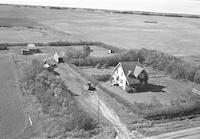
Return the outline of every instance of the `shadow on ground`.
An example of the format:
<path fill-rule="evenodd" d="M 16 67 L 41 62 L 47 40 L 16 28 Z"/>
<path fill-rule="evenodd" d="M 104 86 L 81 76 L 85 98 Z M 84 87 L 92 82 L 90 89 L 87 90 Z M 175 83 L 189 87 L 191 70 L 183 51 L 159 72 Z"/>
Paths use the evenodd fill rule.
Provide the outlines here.
<path fill-rule="evenodd" d="M 166 92 L 163 90 L 166 86 L 151 84 L 149 84 L 145 87 L 141 87 L 137 89 L 137 92 L 141 93 L 142 92 L 149 92 L 147 91 L 154 92 Z"/>

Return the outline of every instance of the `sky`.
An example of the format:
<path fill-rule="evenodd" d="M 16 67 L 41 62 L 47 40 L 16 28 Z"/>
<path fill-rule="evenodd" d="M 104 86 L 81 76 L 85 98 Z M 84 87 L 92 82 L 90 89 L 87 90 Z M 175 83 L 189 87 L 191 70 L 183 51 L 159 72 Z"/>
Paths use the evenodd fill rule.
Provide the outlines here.
<path fill-rule="evenodd" d="M 0 0 L 1 5 L 2 4 L 14 4 L 33 5 L 54 6 L 68 7 L 89 8 L 103 9 L 122 10 L 143 11 L 161 12 L 174 13 L 195 14 L 196 14 L 200 15 L 200 0 Z"/>

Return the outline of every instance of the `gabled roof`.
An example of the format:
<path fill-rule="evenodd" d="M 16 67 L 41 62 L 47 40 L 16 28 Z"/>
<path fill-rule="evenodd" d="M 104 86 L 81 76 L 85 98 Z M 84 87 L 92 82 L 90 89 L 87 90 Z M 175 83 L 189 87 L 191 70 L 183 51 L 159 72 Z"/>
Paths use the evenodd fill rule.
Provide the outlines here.
<path fill-rule="evenodd" d="M 59 58 L 60 57 L 65 57 L 65 51 L 57 51 L 53 54 L 57 54 Z"/>
<path fill-rule="evenodd" d="M 140 73 L 144 70 L 144 68 L 136 65 L 134 72 L 135 73 L 133 73 L 136 78 L 137 78 Z"/>
<path fill-rule="evenodd" d="M 132 71 L 134 73 L 136 66 L 140 64 L 137 62 L 120 62 L 121 65 L 126 76 L 127 76 L 128 72 L 128 71 Z"/>

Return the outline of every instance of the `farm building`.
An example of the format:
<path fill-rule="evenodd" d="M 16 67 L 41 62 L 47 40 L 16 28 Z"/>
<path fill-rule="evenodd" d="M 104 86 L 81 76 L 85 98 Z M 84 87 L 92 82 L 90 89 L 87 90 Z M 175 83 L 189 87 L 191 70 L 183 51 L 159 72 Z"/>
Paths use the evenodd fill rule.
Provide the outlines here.
<path fill-rule="evenodd" d="M 35 45 L 36 44 L 28 44 L 27 47 L 28 50 L 34 53 L 40 53 L 39 47 L 38 49 Z"/>
<path fill-rule="evenodd" d="M 112 84 L 114 85 L 118 85 L 124 89 L 125 90 L 129 89 L 127 88 L 132 88 L 136 90 L 142 86 L 145 86 L 147 84 L 148 76 L 146 71 L 143 67 L 142 65 L 141 65 L 137 62 L 120 62 L 115 68 L 112 74 Z"/>
<path fill-rule="evenodd" d="M 58 63 L 64 63 L 65 52 L 61 51 L 57 52 L 55 52 L 53 56 L 53 59 Z"/>
<path fill-rule="evenodd" d="M 26 46 L 28 47 L 35 47 L 36 45 L 32 43 L 31 43 Z"/>
<path fill-rule="evenodd" d="M 53 70 L 57 65 L 56 66 L 57 63 L 54 59 L 50 58 L 52 59 L 45 60 L 45 62 L 43 64 L 44 67 L 48 69 Z"/>
<path fill-rule="evenodd" d="M 21 49 L 21 54 L 24 55 L 32 55 L 34 53 L 30 51 L 31 50 L 25 49 Z"/>
<path fill-rule="evenodd" d="M 7 46 L 0 46 L 0 50 L 8 50 Z"/>
<path fill-rule="evenodd" d="M 108 54 L 114 53 L 113 52 L 110 48 L 108 51 Z"/>

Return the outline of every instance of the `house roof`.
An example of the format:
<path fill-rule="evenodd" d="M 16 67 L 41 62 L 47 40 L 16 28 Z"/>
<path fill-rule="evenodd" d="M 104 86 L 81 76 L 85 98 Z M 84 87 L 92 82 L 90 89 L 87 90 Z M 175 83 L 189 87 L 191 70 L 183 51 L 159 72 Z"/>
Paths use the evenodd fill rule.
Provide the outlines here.
<path fill-rule="evenodd" d="M 130 77 L 132 78 L 129 77 L 126 77 L 129 84 L 139 84 L 140 82 L 138 79 L 134 78 Z"/>
<path fill-rule="evenodd" d="M 137 65 L 136 66 L 134 72 L 135 73 L 133 73 L 136 78 L 137 78 L 140 73 L 144 70 L 144 68 Z"/>
<path fill-rule="evenodd" d="M 55 54 L 57 53 L 58 57 L 65 57 L 65 51 L 56 51 Z"/>
<path fill-rule="evenodd" d="M 137 79 L 137 77 L 144 69 L 141 64 L 140 64 L 137 62 L 120 62 L 121 65 L 123 69 L 125 75 L 127 76 L 127 74 L 131 71 L 134 75 L 136 77 Z"/>

